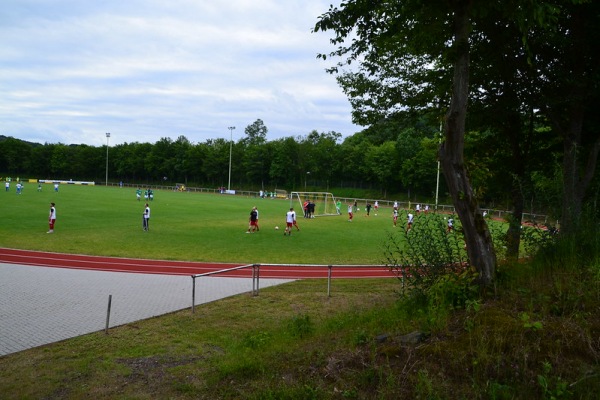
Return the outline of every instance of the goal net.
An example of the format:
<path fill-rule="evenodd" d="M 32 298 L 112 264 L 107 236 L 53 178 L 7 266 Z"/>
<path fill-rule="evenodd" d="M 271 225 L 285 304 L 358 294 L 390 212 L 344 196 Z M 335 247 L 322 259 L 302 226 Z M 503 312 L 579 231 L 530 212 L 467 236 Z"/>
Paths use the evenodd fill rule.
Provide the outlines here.
<path fill-rule="evenodd" d="M 335 199 L 332 193 L 324 192 L 292 192 L 290 196 L 290 207 L 299 207 L 298 215 L 304 214 L 304 203 L 307 202 L 314 204 L 314 211 L 312 214 L 313 217 L 318 216 L 327 216 L 340 215 L 340 210 L 337 211 Z"/>

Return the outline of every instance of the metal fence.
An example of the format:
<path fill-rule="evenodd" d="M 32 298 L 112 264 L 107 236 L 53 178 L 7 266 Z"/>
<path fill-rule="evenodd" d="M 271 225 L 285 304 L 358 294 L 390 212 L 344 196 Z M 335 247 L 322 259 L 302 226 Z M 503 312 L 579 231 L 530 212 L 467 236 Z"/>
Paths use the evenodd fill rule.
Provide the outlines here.
<path fill-rule="evenodd" d="M 251 294 L 254 298 L 259 295 L 259 291 L 261 272 L 261 267 L 269 268 L 292 267 L 303 269 L 308 271 L 310 268 L 310 273 L 305 272 L 294 275 L 278 276 L 273 276 L 273 272 L 264 272 L 269 278 L 292 279 L 327 279 L 327 297 L 331 297 L 332 278 L 398 278 L 386 265 L 335 265 L 313 264 L 248 264 L 241 266 L 209 272 L 201 274 L 191 275 L 192 281 L 192 302 L 191 309 L 193 314 L 195 311 L 196 287 L 196 279 L 216 275 L 226 275 L 232 272 L 251 268 L 252 287 Z M 338 276 L 334 276 L 334 269 L 347 272 Z M 367 274 L 364 272 L 376 269 L 380 271 Z M 387 274 L 383 273 L 386 270 Z"/>
<path fill-rule="evenodd" d="M 372 205 L 377 200 L 380 207 L 392 207 L 395 202 L 394 200 L 386 200 L 359 198 L 334 197 L 335 199 L 347 204 L 354 204 L 355 201 L 363 208 L 369 201 Z M 109 182 L 108 186 L 115 186 L 135 188 L 147 188 L 157 190 L 178 191 L 178 185 L 139 185 L 124 183 L 113 183 Z M 548 224 L 548 216 L 544 214 L 530 213 L 523 213 L 522 222 L 533 222 L 543 224 Z M 486 215 L 492 218 L 504 219 L 511 215 L 512 211 L 501 210 L 489 208 L 482 208 L 481 211 L 486 213 Z M 222 193 L 226 195 L 221 188 L 217 188 L 186 187 L 184 192 L 195 193 L 208 193 L 217 194 Z M 399 208 L 406 209 L 412 209 L 416 204 L 420 204 L 422 211 L 427 204 L 431 212 L 436 212 L 436 208 L 435 204 L 428 203 L 408 202 L 398 202 Z M 234 194 L 228 195 L 238 195 L 253 198 L 260 198 L 260 192 L 256 191 L 236 190 Z M 446 213 L 450 214 L 455 213 L 455 209 L 453 205 L 437 204 L 437 212 Z"/>

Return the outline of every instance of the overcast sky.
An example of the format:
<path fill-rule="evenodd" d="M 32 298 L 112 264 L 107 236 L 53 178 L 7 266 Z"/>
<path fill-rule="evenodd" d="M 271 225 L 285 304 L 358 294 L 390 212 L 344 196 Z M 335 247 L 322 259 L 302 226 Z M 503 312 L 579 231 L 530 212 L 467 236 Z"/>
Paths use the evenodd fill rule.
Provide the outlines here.
<path fill-rule="evenodd" d="M 231 137 L 228 127 L 234 126 L 233 139 L 237 142 L 244 134 L 244 128 L 261 118 L 268 129 L 267 140 L 307 134 L 314 130 L 321 132 L 339 131 L 345 138 L 363 129 L 351 123 L 350 105 L 334 77 L 324 71 L 331 63 L 316 58 L 317 53 L 332 50 L 327 33 L 310 33 L 318 17 L 340 1 L 320 0 L 3 0 L 0 12 L 0 134 L 39 143 L 89 144 L 93 146 L 106 145 L 106 132 L 111 132 L 110 145 L 128 142 L 155 142 L 164 136 L 174 140 L 182 134 L 195 144 L 210 139 Z"/>

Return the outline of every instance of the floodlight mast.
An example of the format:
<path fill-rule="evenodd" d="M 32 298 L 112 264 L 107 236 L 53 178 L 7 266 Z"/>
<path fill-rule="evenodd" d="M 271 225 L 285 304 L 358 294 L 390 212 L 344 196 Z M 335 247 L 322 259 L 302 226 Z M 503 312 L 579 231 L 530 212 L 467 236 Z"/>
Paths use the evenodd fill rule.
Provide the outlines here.
<path fill-rule="evenodd" d="M 229 172 L 228 187 L 228 191 L 230 190 L 231 178 L 232 157 L 232 133 L 235 128 L 235 126 L 231 126 L 227 128 L 230 130 L 230 145 L 229 164 Z"/>
<path fill-rule="evenodd" d="M 110 133 L 106 133 L 107 142 L 106 155 L 106 178 L 105 185 L 108 186 L 108 160 L 109 152 L 108 154 L 109 146 L 109 139 L 111 135 Z"/>

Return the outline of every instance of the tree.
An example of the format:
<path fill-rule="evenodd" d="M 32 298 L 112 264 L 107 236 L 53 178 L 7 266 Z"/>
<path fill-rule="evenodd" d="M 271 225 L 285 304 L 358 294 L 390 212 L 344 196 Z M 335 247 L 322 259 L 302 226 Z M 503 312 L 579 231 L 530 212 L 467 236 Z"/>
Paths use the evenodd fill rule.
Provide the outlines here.
<path fill-rule="evenodd" d="M 264 189 L 265 178 L 267 177 L 267 166 L 266 137 L 268 130 L 261 119 L 257 119 L 254 123 L 245 128 L 246 137 L 240 140 L 240 144 L 244 150 L 243 155 L 242 163 L 245 176 L 249 183 L 253 184 L 260 183 L 260 187 Z"/>
<path fill-rule="evenodd" d="M 185 136 L 181 135 L 177 139 L 172 145 L 173 149 L 173 169 L 174 175 L 172 179 L 178 182 L 183 181 L 187 186 L 188 182 L 188 176 L 190 172 L 190 164 L 188 158 L 188 154 L 192 146 L 190 142 Z"/>
<path fill-rule="evenodd" d="M 219 138 L 214 140 L 211 139 L 201 144 L 205 158 L 203 163 L 202 172 L 207 178 L 209 183 L 216 186 L 227 186 L 228 176 L 230 141 L 222 138 Z"/>
<path fill-rule="evenodd" d="M 432 106 L 431 91 L 440 95 L 443 91 L 443 86 L 434 86 L 430 76 L 436 67 L 453 71 L 451 98 L 444 127 L 445 141 L 440 147 L 439 155 L 448 187 L 463 228 L 470 262 L 478 270 L 481 284 L 488 284 L 492 281 L 496 264 L 496 259 L 490 233 L 481 213 L 471 187 L 463 157 L 466 113 L 469 94 L 469 34 L 471 27 L 471 1 L 411 1 L 395 2 L 356 0 L 343 3 L 340 9 L 331 7 L 328 13 L 321 16 L 314 30 L 333 30 L 335 35 L 331 42 L 335 45 L 341 45 L 329 56 L 347 56 L 346 65 L 359 58 L 363 59 L 358 73 L 346 74 L 341 82 L 347 93 L 358 88 L 360 95 L 353 97 L 354 120 L 361 122 L 377 120 L 395 113 L 403 107 L 410 106 L 417 108 Z M 352 40 L 349 46 L 342 45 L 352 33 Z M 340 63 L 330 71 L 335 72 L 345 63 Z M 374 74 L 377 79 L 371 79 Z"/>
<path fill-rule="evenodd" d="M 553 128 L 563 138 L 563 199 L 561 221 L 561 231 L 565 234 L 571 234 L 576 231 L 580 222 L 584 199 L 595 174 L 600 146 L 600 134 L 596 106 L 599 98 L 600 80 L 598 69 L 600 62 L 600 5 L 598 1 L 556 0 L 556 7 L 560 12 L 555 13 L 556 19 L 553 24 L 546 24 L 543 30 L 538 30 L 529 40 L 532 56 L 532 62 L 539 71 L 537 82 L 541 88 L 543 102 L 540 108 L 551 123 Z"/>
<path fill-rule="evenodd" d="M 151 150 L 145 158 L 145 167 L 148 173 L 153 179 L 158 180 L 164 177 L 174 179 L 174 147 L 172 139 L 167 137 L 163 137 L 152 146 Z"/>
<path fill-rule="evenodd" d="M 398 162 L 399 158 L 396 151 L 395 142 L 391 141 L 387 141 L 380 146 L 369 146 L 365 153 L 365 157 L 364 162 L 369 171 L 369 174 L 375 178 L 385 196 L 390 187 L 390 183 L 395 182 L 394 178 L 398 173 L 399 167 Z"/>
<path fill-rule="evenodd" d="M 4 171 L 13 174 L 18 174 L 26 172 L 26 166 L 29 159 L 31 148 L 31 146 L 20 140 L 10 137 L 8 137 L 0 141 L 0 171 Z"/>
<path fill-rule="evenodd" d="M 257 119 L 255 122 L 245 128 L 246 138 L 241 139 L 241 143 L 246 145 L 250 144 L 255 145 L 262 145 L 266 143 L 266 137 L 268 130 L 264 123 L 261 119 Z"/>
<path fill-rule="evenodd" d="M 286 137 L 270 143 L 272 150 L 272 162 L 270 166 L 269 173 L 271 181 L 275 188 L 291 190 L 295 189 L 298 190 L 297 186 L 304 180 L 299 180 L 297 171 L 299 152 L 300 146 L 293 137 Z"/>

